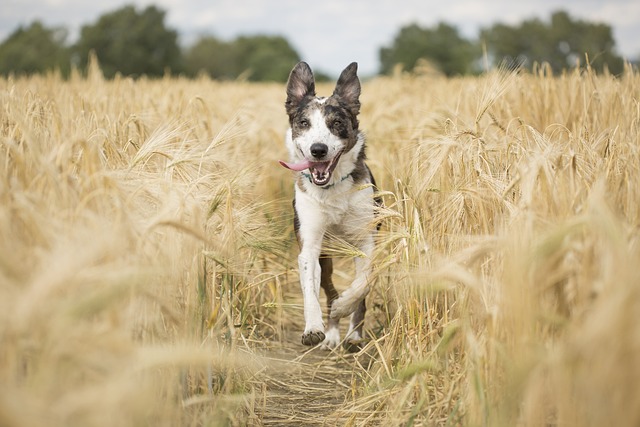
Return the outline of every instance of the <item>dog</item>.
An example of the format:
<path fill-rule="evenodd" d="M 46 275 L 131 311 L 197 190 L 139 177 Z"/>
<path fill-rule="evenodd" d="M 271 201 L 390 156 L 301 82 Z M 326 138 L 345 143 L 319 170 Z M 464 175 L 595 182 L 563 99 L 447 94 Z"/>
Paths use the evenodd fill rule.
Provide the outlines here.
<path fill-rule="evenodd" d="M 322 345 L 325 349 L 334 349 L 340 345 L 339 319 L 350 315 L 350 323 L 343 347 L 350 351 L 358 351 L 363 339 L 363 326 L 366 309 L 365 298 L 368 294 L 375 234 L 380 226 L 375 224 L 376 206 L 381 206 L 381 199 L 376 196 L 376 182 L 365 162 L 365 137 L 359 129 L 359 121 L 361 84 L 357 75 L 357 63 L 352 63 L 343 70 L 330 97 L 316 97 L 314 74 L 307 63 L 301 61 L 291 71 L 287 82 L 285 107 L 290 126 L 285 139 L 291 162 L 280 161 L 281 165 L 296 172 L 294 188 L 294 229 L 300 248 L 298 259 L 300 282 L 303 294 L 305 326 L 301 342 L 308 346 Z M 355 258 L 355 278 L 349 287 L 339 296 L 332 282 L 333 261 L 323 250 L 323 241 L 331 236 L 337 236 L 360 250 L 361 256 Z M 326 330 L 319 298 L 320 288 L 324 289 L 327 298 L 328 320 Z"/>

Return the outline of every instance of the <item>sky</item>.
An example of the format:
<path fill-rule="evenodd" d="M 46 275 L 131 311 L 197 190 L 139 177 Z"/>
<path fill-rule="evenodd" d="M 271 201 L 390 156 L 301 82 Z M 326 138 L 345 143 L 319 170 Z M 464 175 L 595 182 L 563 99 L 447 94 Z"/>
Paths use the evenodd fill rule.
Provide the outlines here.
<path fill-rule="evenodd" d="M 243 35 L 267 34 L 284 36 L 304 60 L 314 68 L 335 76 L 350 62 L 359 62 L 359 75 L 374 75 L 379 69 L 379 47 L 390 45 L 401 27 L 414 23 L 427 28 L 443 21 L 456 26 L 462 35 L 469 38 L 477 38 L 480 29 L 499 22 L 512 25 L 533 17 L 548 20 L 553 10 L 566 10 L 573 18 L 608 24 L 612 27 L 618 53 L 628 59 L 640 59 L 640 0 L 538 0 L 534 1 L 502 0 L 319 0 L 63 0 L 0 0 L 0 40 L 3 40 L 20 26 L 27 26 L 36 19 L 51 27 L 63 26 L 69 30 L 68 42 L 77 39 L 81 26 L 95 23 L 102 14 L 113 11 L 127 4 L 134 4 L 140 10 L 149 5 L 155 5 L 166 11 L 165 25 L 178 31 L 181 45 L 187 46 L 203 35 L 211 35 L 227 40 Z"/>

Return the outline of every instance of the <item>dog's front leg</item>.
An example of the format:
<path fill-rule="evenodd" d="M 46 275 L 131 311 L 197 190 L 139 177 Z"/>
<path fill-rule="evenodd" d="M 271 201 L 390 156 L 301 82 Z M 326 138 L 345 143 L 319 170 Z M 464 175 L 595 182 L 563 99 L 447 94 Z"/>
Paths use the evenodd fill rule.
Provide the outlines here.
<path fill-rule="evenodd" d="M 300 253 L 298 257 L 298 262 L 300 281 L 303 296 L 304 308 L 305 327 L 302 337 L 302 344 L 312 346 L 321 343 L 325 338 L 324 325 L 322 317 L 322 311 L 319 301 L 319 296 L 321 284 L 321 269 L 319 260 L 326 227 L 326 220 L 323 216 L 321 210 L 315 201 L 296 188 L 296 196 L 294 200 L 294 210 L 295 214 L 294 223 L 297 238 L 300 245 Z"/>
<path fill-rule="evenodd" d="M 298 258 L 300 281 L 303 295 L 304 305 L 305 328 L 302 337 L 302 343 L 305 345 L 314 346 L 324 341 L 325 337 L 321 306 L 319 302 L 319 298 L 321 275 L 321 271 L 319 261 L 320 249 L 302 247 L 303 248 Z"/>
<path fill-rule="evenodd" d="M 374 246 L 373 235 L 365 237 L 359 247 L 363 254 L 363 258 L 355 258 L 355 278 L 349 287 L 333 302 L 330 317 L 334 319 L 345 317 L 355 312 L 363 299 L 365 298 L 369 291 L 369 283 L 372 266 L 371 262 L 373 254 Z M 358 321 L 360 317 L 364 318 L 364 311 L 351 320 Z M 358 326 L 352 321 L 350 327 L 349 333 Z"/>

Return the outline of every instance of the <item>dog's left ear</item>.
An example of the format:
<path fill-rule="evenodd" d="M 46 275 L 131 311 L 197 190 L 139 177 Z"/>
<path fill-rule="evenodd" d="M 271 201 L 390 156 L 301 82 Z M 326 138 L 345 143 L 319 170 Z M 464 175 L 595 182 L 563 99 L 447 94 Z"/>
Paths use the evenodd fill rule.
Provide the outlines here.
<path fill-rule="evenodd" d="M 359 97 L 361 92 L 361 86 L 357 74 L 357 62 L 353 62 L 343 70 L 337 82 L 333 95 L 337 96 L 344 100 L 354 114 L 358 114 L 360 107 Z"/>

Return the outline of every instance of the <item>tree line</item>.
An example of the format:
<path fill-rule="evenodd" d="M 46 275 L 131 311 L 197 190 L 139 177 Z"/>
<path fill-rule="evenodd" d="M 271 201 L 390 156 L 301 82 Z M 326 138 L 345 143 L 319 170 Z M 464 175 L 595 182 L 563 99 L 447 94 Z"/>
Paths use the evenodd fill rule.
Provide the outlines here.
<path fill-rule="evenodd" d="M 73 44 L 67 44 L 68 31 L 63 28 L 48 28 L 38 21 L 14 31 L 0 45 L 0 74 L 6 76 L 10 74 L 21 75 L 58 70 L 67 77 L 72 68 L 86 69 L 90 52 L 95 52 L 105 77 L 111 78 L 117 75 L 158 77 L 168 73 L 193 77 L 203 73 L 215 79 L 246 79 L 252 81 L 285 81 L 292 67 L 301 57 L 283 36 L 242 36 L 228 42 L 212 36 L 203 36 L 192 45 L 183 49 L 178 45 L 178 33 L 165 25 L 165 11 L 155 6 L 139 10 L 131 5 L 101 15 L 96 22 L 82 27 L 78 41 Z M 448 76 L 480 73 L 487 66 L 505 64 L 530 68 L 547 62 L 554 73 L 586 64 L 600 73 L 605 69 L 614 74 L 622 73 L 624 61 L 617 52 L 610 25 L 573 19 L 566 11 L 556 11 L 545 21 L 534 17 L 514 26 L 498 23 L 482 29 L 477 40 L 464 38 L 454 26 L 443 21 L 432 27 L 422 27 L 414 23 L 401 28 L 391 43 L 379 49 L 380 74 L 390 74 L 398 67 L 410 72 L 426 63 L 433 69 Z"/>

